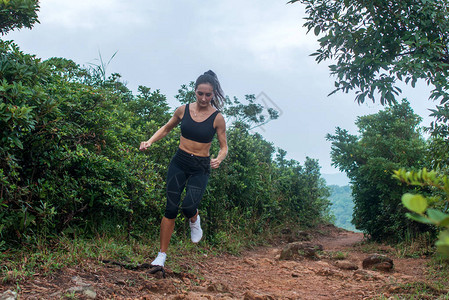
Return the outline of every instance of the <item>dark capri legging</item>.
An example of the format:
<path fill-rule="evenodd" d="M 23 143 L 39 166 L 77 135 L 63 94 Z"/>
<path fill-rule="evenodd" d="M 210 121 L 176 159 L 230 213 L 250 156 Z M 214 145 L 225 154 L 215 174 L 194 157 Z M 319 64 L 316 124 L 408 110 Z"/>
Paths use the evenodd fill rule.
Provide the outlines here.
<path fill-rule="evenodd" d="M 199 204 L 207 185 L 210 172 L 210 157 L 199 157 L 188 153 L 180 149 L 178 149 L 175 155 L 172 159 L 168 169 L 167 180 L 167 203 L 165 213 L 165 217 L 169 219 L 173 219 L 177 216 L 181 199 L 181 194 L 186 187 L 186 193 L 181 205 L 181 208 L 186 218 L 191 218 L 196 215 Z"/>

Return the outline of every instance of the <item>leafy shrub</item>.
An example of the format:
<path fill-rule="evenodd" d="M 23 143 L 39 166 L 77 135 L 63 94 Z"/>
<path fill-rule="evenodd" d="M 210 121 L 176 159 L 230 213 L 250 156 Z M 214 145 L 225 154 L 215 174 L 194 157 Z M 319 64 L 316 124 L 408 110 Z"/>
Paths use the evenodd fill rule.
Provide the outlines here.
<path fill-rule="evenodd" d="M 37 236 L 46 239 L 60 234 L 71 235 L 86 235 L 103 231 L 124 231 L 129 235 L 157 235 L 165 205 L 165 178 L 168 165 L 179 143 L 179 129 L 175 128 L 164 140 L 154 144 L 148 152 L 139 152 L 137 147 L 170 118 L 171 114 L 164 95 L 147 87 L 139 87 L 137 95 L 133 95 L 120 80 L 120 74 L 113 74 L 107 78 L 104 71 L 97 68 L 84 68 L 65 58 L 53 58 L 43 62 L 33 56 L 22 53 L 14 43 L 1 41 L 0 52 L 1 87 L 0 120 L 2 131 L 0 143 L 0 232 L 3 247 L 33 242 Z M 249 96 L 251 110 L 237 100 L 228 103 L 232 117 L 239 117 L 228 129 L 229 156 L 218 170 L 213 171 L 202 205 L 207 239 L 212 243 L 219 243 L 223 234 L 237 232 L 261 235 L 268 226 L 290 222 L 306 225 L 326 217 L 328 210 L 328 190 L 320 177 L 318 161 L 308 158 L 303 166 L 293 160 L 281 164 L 273 159 L 275 148 L 261 136 L 248 131 L 250 127 L 268 121 L 259 116 L 263 109 Z M 182 101 L 183 97 L 190 95 L 189 87 L 183 86 L 178 97 Z M 185 231 L 186 224 L 178 217 L 177 228 Z M 214 141 L 211 151 L 212 156 L 218 152 L 218 142 Z M 274 119 L 276 115 L 273 111 L 270 115 Z"/>
<path fill-rule="evenodd" d="M 439 238 L 436 244 L 438 251 L 449 258 L 449 214 L 447 213 L 449 202 L 449 176 L 442 175 L 435 171 L 429 171 L 425 168 L 419 171 L 407 171 L 403 169 L 396 170 L 394 177 L 401 181 L 413 186 L 426 187 L 431 188 L 432 193 L 427 195 L 420 193 L 417 194 L 407 193 L 402 196 L 402 204 L 413 213 L 407 213 L 408 218 L 426 224 L 431 224 L 439 227 L 443 230 L 439 234 Z"/>
<path fill-rule="evenodd" d="M 430 228 L 413 222 L 404 217 L 405 212 L 399 200 L 402 194 L 406 193 L 411 188 L 390 179 L 393 171 L 402 167 L 418 168 L 423 166 L 425 157 L 426 144 L 420 133 L 418 126 L 421 120 L 413 111 L 406 100 L 401 103 L 397 103 L 375 114 L 359 117 L 356 124 L 359 128 L 360 136 L 351 135 L 345 130 L 337 128 L 335 135 L 328 135 L 328 140 L 332 142 L 331 156 L 334 165 L 346 172 L 351 181 L 355 206 L 354 207 L 353 222 L 356 228 L 367 234 L 374 240 L 381 240 L 400 241 L 408 237 L 412 237 Z"/>

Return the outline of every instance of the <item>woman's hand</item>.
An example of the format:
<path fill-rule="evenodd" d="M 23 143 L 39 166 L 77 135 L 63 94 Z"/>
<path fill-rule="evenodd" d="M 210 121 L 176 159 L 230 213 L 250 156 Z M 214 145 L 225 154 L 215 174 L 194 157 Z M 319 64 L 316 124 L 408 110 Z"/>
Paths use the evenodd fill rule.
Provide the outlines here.
<path fill-rule="evenodd" d="M 143 141 L 145 142 L 141 142 L 139 150 L 142 151 L 144 151 L 151 146 L 152 142 L 148 141 Z"/>
<path fill-rule="evenodd" d="M 165 125 L 158 129 L 148 141 L 142 142 L 141 142 L 139 150 L 141 151 L 145 151 L 147 149 L 151 146 L 153 142 L 156 142 L 161 139 L 165 137 L 173 128 L 179 124 L 184 114 L 185 110 L 185 105 L 178 107 L 172 117 Z"/>
<path fill-rule="evenodd" d="M 212 169 L 216 169 L 220 166 L 221 162 L 222 161 L 217 158 L 212 158 L 210 162 L 211 167 Z"/>

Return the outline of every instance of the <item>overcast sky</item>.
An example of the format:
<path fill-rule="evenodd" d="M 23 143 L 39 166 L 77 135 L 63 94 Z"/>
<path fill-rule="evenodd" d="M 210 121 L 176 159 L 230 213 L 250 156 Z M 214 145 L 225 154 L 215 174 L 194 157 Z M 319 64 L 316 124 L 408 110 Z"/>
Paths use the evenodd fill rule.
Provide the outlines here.
<path fill-rule="evenodd" d="M 226 95 L 243 100 L 246 94 L 258 95 L 263 92 L 273 105 L 281 111 L 279 119 L 266 124 L 261 132 L 265 138 L 276 146 L 287 151 L 287 157 L 303 163 L 306 156 L 318 159 L 324 173 L 338 173 L 337 169 L 331 166 L 330 145 L 325 139 L 326 133 L 334 133 L 337 126 L 347 129 L 354 134 L 358 133 L 354 122 L 358 116 L 375 113 L 383 107 L 372 103 L 361 105 L 355 104 L 353 95 L 340 93 L 327 97 L 333 88 L 334 80 L 329 74 L 326 62 L 318 65 L 310 55 L 319 46 L 313 33 L 307 34 L 303 26 L 304 6 L 300 4 L 286 4 L 287 0 L 223 0 L 219 1 L 167 0 L 163 1 L 147 0 L 120 1 L 116 0 L 40 0 L 39 23 L 31 30 L 14 31 L 2 38 L 14 40 L 24 52 L 34 54 L 39 58 L 62 57 L 70 59 L 81 65 L 98 64 L 99 52 L 106 62 L 116 51 L 117 53 L 107 68 L 108 73 L 120 73 L 129 88 L 135 92 L 139 85 L 147 86 L 166 95 L 169 103 L 173 108 L 179 104 L 174 97 L 181 85 L 193 81 L 201 74 L 210 69 L 216 72 Z M 421 83 L 417 89 L 406 89 L 403 95 L 410 101 L 415 112 L 424 118 L 423 125 L 428 125 L 432 120 L 427 109 L 436 106 L 428 99 L 429 89 Z"/>

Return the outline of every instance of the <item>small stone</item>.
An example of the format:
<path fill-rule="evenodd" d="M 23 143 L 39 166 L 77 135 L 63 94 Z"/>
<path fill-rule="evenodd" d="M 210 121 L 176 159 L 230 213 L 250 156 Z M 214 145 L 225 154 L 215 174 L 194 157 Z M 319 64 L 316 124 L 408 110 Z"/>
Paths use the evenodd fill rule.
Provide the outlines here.
<path fill-rule="evenodd" d="M 89 285 L 87 286 L 78 286 L 70 288 L 67 291 L 70 293 L 77 293 L 84 294 L 87 298 L 94 299 L 96 298 L 97 294 L 93 288 L 93 287 Z"/>
<path fill-rule="evenodd" d="M 307 242 L 294 242 L 296 243 L 291 243 L 286 246 L 282 251 L 280 255 L 280 260 L 293 260 L 304 257 L 313 259 L 318 257 L 317 252 L 323 250 L 323 246 L 319 244 L 315 244 Z"/>
<path fill-rule="evenodd" d="M 272 297 L 272 296 L 264 294 L 260 294 L 252 291 L 249 291 L 244 294 L 243 300 L 272 300 L 276 299 Z"/>
<path fill-rule="evenodd" d="M 374 254 L 364 259 L 362 263 L 362 267 L 365 269 L 377 270 L 386 271 L 390 271 L 393 269 L 394 265 L 393 260 L 390 258 L 384 255 L 378 254 Z"/>
<path fill-rule="evenodd" d="M 245 263 L 251 266 L 252 267 L 256 267 L 257 264 L 256 263 L 253 259 L 247 258 L 245 260 L 244 258 L 244 263 Z"/>
<path fill-rule="evenodd" d="M 378 275 L 378 273 L 372 271 L 366 270 L 356 270 L 353 275 L 354 279 L 358 281 L 362 280 L 367 281 L 374 281 L 381 280 L 385 279 L 383 277 Z"/>
<path fill-rule="evenodd" d="M 381 263 L 380 263 L 376 265 L 375 266 L 375 270 L 378 270 L 386 272 L 390 272 L 393 268 L 393 264 L 389 262 L 383 262 Z"/>
<path fill-rule="evenodd" d="M 359 267 L 355 264 L 349 261 L 345 260 L 340 260 L 342 261 L 336 261 L 334 265 L 343 270 L 357 270 L 358 268 Z"/>
<path fill-rule="evenodd" d="M 17 293 L 13 291 L 9 290 L 5 291 L 4 293 L 0 294 L 0 300 L 16 300 L 17 298 Z"/>
<path fill-rule="evenodd" d="M 207 287 L 207 290 L 211 292 L 224 293 L 229 292 L 229 288 L 225 285 L 222 283 L 213 283 Z"/>
<path fill-rule="evenodd" d="M 90 284 L 84 282 L 82 278 L 78 276 L 73 276 L 71 279 L 76 285 L 81 286 L 90 286 Z"/>
<path fill-rule="evenodd" d="M 327 262 L 323 261 L 319 261 L 315 264 L 323 268 L 329 268 L 332 266 Z"/>
<path fill-rule="evenodd" d="M 185 283 L 183 284 L 190 285 L 191 282 L 189 281 L 191 280 L 185 277 L 184 278 L 183 276 L 182 281 Z"/>
<path fill-rule="evenodd" d="M 315 270 L 315 274 L 322 276 L 331 277 L 345 278 L 345 275 L 340 271 L 339 270 L 328 267 L 322 267 L 322 268 Z"/>
<path fill-rule="evenodd" d="M 322 268 L 316 271 L 317 276 L 318 275 L 323 276 L 331 276 L 335 274 L 335 273 L 332 269 L 328 268 Z"/>

